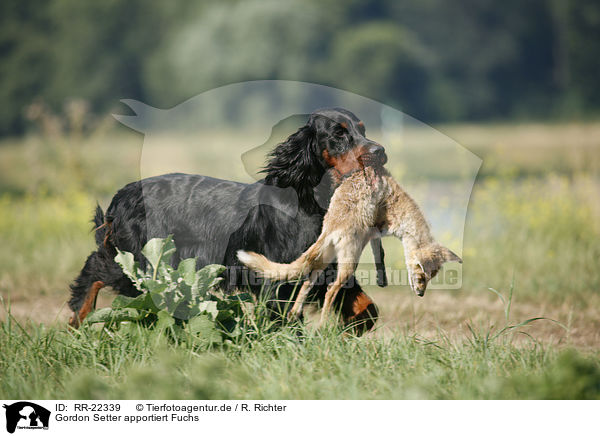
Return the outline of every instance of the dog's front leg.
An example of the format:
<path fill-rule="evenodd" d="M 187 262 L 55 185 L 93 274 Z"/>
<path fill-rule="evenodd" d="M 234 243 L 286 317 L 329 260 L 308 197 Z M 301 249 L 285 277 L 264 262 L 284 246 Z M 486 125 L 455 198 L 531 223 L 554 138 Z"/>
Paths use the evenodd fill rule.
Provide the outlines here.
<path fill-rule="evenodd" d="M 370 243 L 375 262 L 377 274 L 377 285 L 380 287 L 385 287 L 388 285 L 388 281 L 384 262 L 385 254 L 380 236 L 375 238 L 371 239 Z"/>

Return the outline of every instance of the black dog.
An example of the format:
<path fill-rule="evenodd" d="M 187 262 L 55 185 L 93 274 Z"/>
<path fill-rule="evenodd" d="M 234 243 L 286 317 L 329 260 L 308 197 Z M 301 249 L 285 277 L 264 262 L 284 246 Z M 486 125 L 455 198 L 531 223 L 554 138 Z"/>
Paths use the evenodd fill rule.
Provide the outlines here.
<path fill-rule="evenodd" d="M 341 178 L 368 165 L 383 165 L 387 159 L 383 146 L 366 139 L 364 126 L 355 115 L 343 108 L 314 111 L 305 125 L 274 149 L 264 170 L 265 179 L 251 185 L 221 180 L 198 175 L 170 174 L 146 179 L 126 185 L 114 196 L 106 214 L 98 206 L 95 217 L 97 250 L 89 256 L 80 274 L 71 286 L 72 295 L 68 305 L 74 313 L 69 324 L 76 327 L 92 308 L 98 291 L 105 286 L 110 286 L 119 293 L 133 297 L 139 293 L 114 260 L 116 249 L 132 252 L 143 268 L 145 262 L 140 251 L 149 239 L 173 234 L 177 250 L 172 260 L 175 265 L 183 258 L 196 257 L 198 267 L 215 263 L 226 265 L 225 282 L 227 288 L 248 285 L 257 293 L 262 287 L 260 283 L 248 283 L 236 255 L 239 249 L 258 252 L 277 262 L 290 262 L 296 258 L 318 238 L 327 203 L 318 198 L 319 192 L 329 196 Z M 346 323 L 357 325 L 359 331 L 371 329 L 378 314 L 374 304 L 352 278 L 347 283 L 343 301 L 337 303 L 336 308 Z M 295 288 L 293 284 L 283 284 L 278 288 L 277 301 L 289 300 Z M 325 294 L 327 286 L 315 286 L 316 299 Z M 336 274 L 325 274 L 333 279 Z"/>

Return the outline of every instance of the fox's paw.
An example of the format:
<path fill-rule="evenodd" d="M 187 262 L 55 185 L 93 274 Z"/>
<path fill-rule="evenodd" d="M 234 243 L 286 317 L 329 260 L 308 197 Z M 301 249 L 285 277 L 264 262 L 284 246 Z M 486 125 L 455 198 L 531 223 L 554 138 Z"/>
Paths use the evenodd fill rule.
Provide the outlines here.
<path fill-rule="evenodd" d="M 413 291 L 420 297 L 424 296 L 425 291 L 428 283 L 428 279 L 426 274 L 421 265 L 417 264 L 413 265 L 408 265 L 408 277 L 410 286 Z"/>

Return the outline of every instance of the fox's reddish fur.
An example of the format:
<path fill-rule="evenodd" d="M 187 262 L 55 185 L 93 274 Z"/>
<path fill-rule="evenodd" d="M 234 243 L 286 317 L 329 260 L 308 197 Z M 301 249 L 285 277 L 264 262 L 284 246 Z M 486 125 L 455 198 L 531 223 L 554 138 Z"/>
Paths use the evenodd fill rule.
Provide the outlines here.
<path fill-rule="evenodd" d="M 329 285 L 325 298 L 321 320 L 325 319 L 335 297 L 343 285 L 355 271 L 361 252 L 370 240 L 388 235 L 395 236 L 403 241 L 410 285 L 419 296 L 423 296 L 428 283 L 438 272 L 443 263 L 450 261 L 463 262 L 456 254 L 435 242 L 425 218 L 417 204 L 400 186 L 384 168 L 368 167 L 347 177 L 335 191 L 323 223 L 322 231 L 316 242 L 294 261 L 288 264 L 272 262 L 260 254 L 239 250 L 238 257 L 242 263 L 266 277 L 277 280 L 291 280 L 307 275 L 308 279 L 304 283 L 290 313 L 291 318 L 301 316 L 304 300 L 321 273 L 333 260 L 337 258 L 338 272 L 336 280 Z"/>

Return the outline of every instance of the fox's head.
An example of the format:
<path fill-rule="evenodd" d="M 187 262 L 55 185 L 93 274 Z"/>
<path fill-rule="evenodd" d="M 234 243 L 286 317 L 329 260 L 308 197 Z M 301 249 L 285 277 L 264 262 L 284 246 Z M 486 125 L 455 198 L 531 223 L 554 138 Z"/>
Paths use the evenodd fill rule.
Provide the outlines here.
<path fill-rule="evenodd" d="M 407 262 L 408 276 L 410 285 L 414 292 L 420 297 L 424 296 L 425 291 L 429 282 L 439 271 L 445 262 L 457 262 L 462 263 L 462 259 L 449 249 L 436 243 L 432 243 L 413 252 Z"/>

